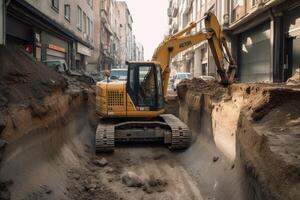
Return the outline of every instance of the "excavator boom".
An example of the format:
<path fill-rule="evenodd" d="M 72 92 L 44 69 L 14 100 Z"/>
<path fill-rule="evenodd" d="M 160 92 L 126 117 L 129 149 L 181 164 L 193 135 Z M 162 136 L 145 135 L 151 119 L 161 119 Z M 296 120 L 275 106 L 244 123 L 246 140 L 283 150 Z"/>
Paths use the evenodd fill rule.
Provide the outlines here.
<path fill-rule="evenodd" d="M 235 71 L 235 63 L 228 49 L 226 40 L 220 26 L 218 21 L 215 15 L 211 13 L 207 13 L 204 18 L 192 23 L 187 27 L 181 31 L 173 35 L 166 38 L 159 46 L 155 51 L 151 60 L 160 63 L 164 79 L 164 83 L 163 88 L 165 97 L 167 94 L 167 90 L 170 74 L 170 63 L 171 59 L 175 57 L 179 53 L 184 51 L 204 41 L 208 41 L 209 45 L 215 61 L 217 67 L 217 71 L 220 77 L 222 84 L 229 84 L 233 82 L 234 75 Z M 194 34 L 188 34 L 198 25 L 196 24 L 204 20 L 205 26 L 205 30 L 198 32 Z M 227 72 L 225 69 L 225 64 L 224 60 L 228 62 L 229 66 Z"/>

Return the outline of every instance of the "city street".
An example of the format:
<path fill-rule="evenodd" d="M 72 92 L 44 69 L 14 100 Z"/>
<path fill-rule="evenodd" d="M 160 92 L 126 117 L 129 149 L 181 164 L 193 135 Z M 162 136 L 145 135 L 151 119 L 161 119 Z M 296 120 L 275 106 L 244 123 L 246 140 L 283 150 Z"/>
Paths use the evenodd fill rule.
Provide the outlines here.
<path fill-rule="evenodd" d="M 0 0 L 0 200 L 229 200 L 300 200 L 300 194 L 300 30 L 300 3 L 296 0 L 155 0 L 148 1 L 132 0 L 40 0 Z"/>

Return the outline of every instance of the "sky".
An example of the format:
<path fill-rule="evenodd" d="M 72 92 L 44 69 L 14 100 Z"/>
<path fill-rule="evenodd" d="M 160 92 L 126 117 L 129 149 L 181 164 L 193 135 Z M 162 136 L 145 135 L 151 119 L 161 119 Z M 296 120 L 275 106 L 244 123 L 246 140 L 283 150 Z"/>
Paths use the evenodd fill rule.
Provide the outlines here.
<path fill-rule="evenodd" d="M 133 32 L 136 38 L 136 41 L 141 43 L 144 47 L 144 55 L 146 61 L 151 59 L 155 49 L 162 41 L 164 37 L 168 32 L 168 15 L 167 17 L 168 0 L 124 0 L 127 4 L 133 18 Z"/>

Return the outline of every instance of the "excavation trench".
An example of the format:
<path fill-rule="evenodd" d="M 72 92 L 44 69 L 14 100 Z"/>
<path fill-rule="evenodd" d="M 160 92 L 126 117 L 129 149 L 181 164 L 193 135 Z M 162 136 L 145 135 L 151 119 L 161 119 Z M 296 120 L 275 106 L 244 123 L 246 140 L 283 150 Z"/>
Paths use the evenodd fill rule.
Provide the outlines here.
<path fill-rule="evenodd" d="M 43 122 L 43 117 L 41 117 L 39 127 L 15 139 L 11 139 L 5 150 L 1 165 L 0 173 L 1 181 L 7 183 L 2 189 L 1 196 L 13 199 L 179 199 L 246 199 L 273 199 L 273 193 L 263 186 L 263 182 L 257 177 L 259 166 L 250 165 L 249 156 L 245 154 L 244 149 L 241 145 L 238 132 L 244 128 L 244 123 L 251 128 L 249 124 L 238 111 L 240 108 L 231 109 L 233 96 L 229 102 L 225 94 L 217 100 L 212 95 L 189 91 L 179 95 L 179 99 L 169 100 L 167 112 L 178 113 L 179 117 L 189 125 L 193 133 L 193 145 L 185 151 L 179 152 L 172 152 L 160 144 L 130 144 L 118 146 L 113 154 L 104 154 L 94 155 L 94 135 L 97 123 L 97 118 L 94 113 L 94 93 L 81 90 L 69 93 L 71 101 L 65 101 L 66 112 L 58 114 L 50 121 Z M 148 180 L 152 178 L 163 180 L 165 184 L 151 188 L 139 187 L 128 187 L 122 183 L 121 174 L 129 171 L 136 173 L 141 180 Z M 99 165 L 100 158 L 107 158 L 107 163 Z M 215 110 L 219 106 L 222 112 Z M 66 98 L 61 96 L 56 98 Z M 179 108 L 177 112 L 174 108 Z"/>

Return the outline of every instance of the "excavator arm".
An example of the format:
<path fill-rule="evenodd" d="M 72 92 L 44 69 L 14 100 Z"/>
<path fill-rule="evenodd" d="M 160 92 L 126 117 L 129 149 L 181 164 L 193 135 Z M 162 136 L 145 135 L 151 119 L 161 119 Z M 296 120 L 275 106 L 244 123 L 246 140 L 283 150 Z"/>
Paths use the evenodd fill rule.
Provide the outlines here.
<path fill-rule="evenodd" d="M 235 63 L 228 49 L 226 40 L 217 19 L 215 15 L 211 13 L 207 13 L 203 19 L 201 19 L 197 22 L 191 23 L 188 27 L 181 31 L 173 35 L 166 38 L 159 46 L 156 50 L 152 58 L 152 60 L 160 63 L 164 80 L 163 87 L 165 97 L 167 94 L 167 90 L 170 74 L 170 60 L 176 56 L 179 53 L 190 48 L 195 45 L 199 44 L 203 41 L 208 41 L 209 45 L 217 67 L 217 71 L 220 77 L 222 84 L 228 84 L 232 83 L 234 77 L 235 69 Z M 196 27 L 197 23 L 205 19 L 205 31 L 201 31 L 195 34 L 191 34 L 187 35 L 186 33 L 188 33 Z M 225 70 L 225 62 L 223 61 L 227 61 L 229 65 L 228 70 Z"/>

